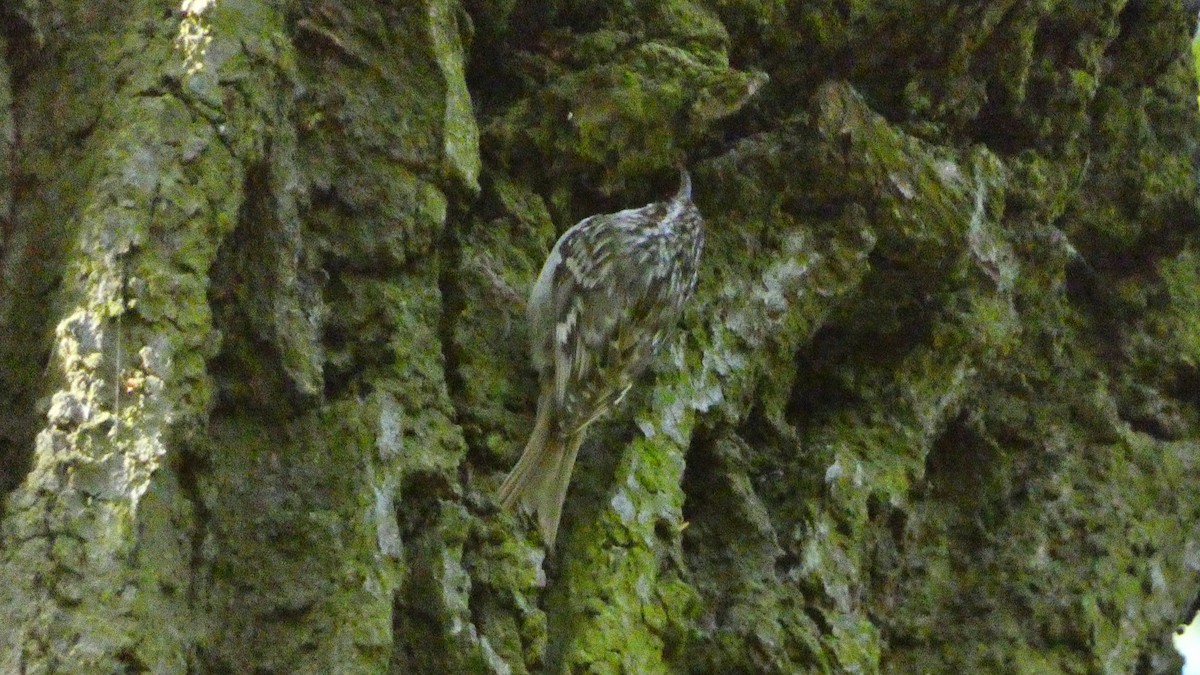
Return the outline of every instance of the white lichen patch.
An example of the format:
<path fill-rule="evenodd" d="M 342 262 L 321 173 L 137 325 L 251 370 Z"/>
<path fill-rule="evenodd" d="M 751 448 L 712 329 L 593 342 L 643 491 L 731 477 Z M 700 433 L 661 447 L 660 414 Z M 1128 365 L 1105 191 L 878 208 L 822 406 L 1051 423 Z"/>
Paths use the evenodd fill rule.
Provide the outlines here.
<path fill-rule="evenodd" d="M 373 486 L 373 519 L 375 523 L 376 537 L 378 549 L 382 555 L 399 560 L 402 555 L 402 547 L 398 521 L 395 514 L 394 497 L 394 488 L 389 482 L 382 485 Z"/>
<path fill-rule="evenodd" d="M 1175 649 L 1184 658 L 1184 664 L 1180 675 L 1200 675 L 1200 622 L 1195 615 L 1191 623 L 1177 627 L 1171 641 Z"/>
<path fill-rule="evenodd" d="M 167 451 L 161 433 L 168 420 L 165 414 L 148 414 L 148 411 L 162 411 L 161 399 L 165 386 L 160 375 L 169 368 L 170 358 L 162 348 L 141 347 L 128 365 L 123 355 L 120 318 L 106 320 L 101 312 L 80 308 L 63 319 L 56 328 L 58 362 L 64 377 L 64 387 L 52 395 L 47 413 L 49 427 L 40 434 L 35 449 L 36 459 L 31 481 L 52 481 L 60 488 L 58 475 L 66 479 L 66 485 L 90 497 L 110 501 L 128 500 L 135 511 Z"/>
<path fill-rule="evenodd" d="M 966 236 L 969 249 L 976 264 L 992 281 L 1000 292 L 1007 293 L 1012 291 L 1018 274 L 1018 267 L 1016 257 L 1008 243 L 1001 238 L 996 227 L 988 217 L 987 208 L 988 186 L 982 169 L 977 169 L 974 193 L 974 206 L 967 230 Z"/>
<path fill-rule="evenodd" d="M 212 42 L 211 29 L 207 22 L 203 20 L 203 15 L 211 6 L 215 4 L 215 0 L 183 0 L 180 6 L 180 10 L 183 15 L 176 38 L 176 46 L 183 54 L 185 72 L 190 75 L 201 72 L 204 67 L 204 59 L 208 45 Z"/>
<path fill-rule="evenodd" d="M 379 414 L 376 447 L 379 457 L 383 462 L 388 462 L 400 456 L 402 449 L 402 410 L 392 395 L 385 393 L 379 397 Z"/>

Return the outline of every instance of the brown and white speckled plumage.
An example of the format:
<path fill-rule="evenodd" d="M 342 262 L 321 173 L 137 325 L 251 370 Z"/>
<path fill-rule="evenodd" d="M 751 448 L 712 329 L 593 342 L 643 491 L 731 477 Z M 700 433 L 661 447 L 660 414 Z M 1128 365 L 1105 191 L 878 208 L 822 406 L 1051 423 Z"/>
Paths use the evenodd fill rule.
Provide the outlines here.
<path fill-rule="evenodd" d="M 500 488 L 501 503 L 510 509 L 522 505 L 535 513 L 547 544 L 553 546 L 573 463 L 588 426 L 619 402 L 639 375 L 648 367 L 661 344 L 670 337 L 695 286 L 703 239 L 703 221 L 691 198 L 690 176 L 684 171 L 678 193 L 669 201 L 584 219 L 563 234 L 553 248 L 530 295 L 528 314 L 533 362 L 540 375 L 541 388 L 536 425 L 522 456 Z"/>

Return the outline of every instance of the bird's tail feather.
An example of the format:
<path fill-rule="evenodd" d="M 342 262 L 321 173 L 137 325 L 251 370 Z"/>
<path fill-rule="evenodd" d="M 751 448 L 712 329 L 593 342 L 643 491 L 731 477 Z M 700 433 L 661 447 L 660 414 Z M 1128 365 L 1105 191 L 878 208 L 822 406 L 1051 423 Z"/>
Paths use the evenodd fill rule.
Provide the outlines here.
<path fill-rule="evenodd" d="M 534 513 L 548 547 L 553 547 L 568 486 L 577 454 L 583 439 L 582 431 L 569 434 L 565 439 L 551 427 L 547 406 L 539 406 L 539 414 L 533 431 L 520 459 L 503 482 L 499 494 L 501 504 L 511 511 L 523 506 Z"/>

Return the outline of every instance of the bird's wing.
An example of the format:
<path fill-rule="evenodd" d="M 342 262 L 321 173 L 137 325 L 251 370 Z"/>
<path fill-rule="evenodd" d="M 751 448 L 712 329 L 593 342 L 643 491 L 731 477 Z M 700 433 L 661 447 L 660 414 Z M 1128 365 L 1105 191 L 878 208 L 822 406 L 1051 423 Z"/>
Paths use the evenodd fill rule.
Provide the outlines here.
<path fill-rule="evenodd" d="M 556 396 L 566 412 L 583 426 L 601 414 L 628 389 L 633 377 L 644 368 L 661 336 L 646 333 L 660 333 L 654 314 L 662 303 L 658 296 L 665 291 L 662 281 L 648 274 L 643 260 L 631 252 L 647 243 L 633 241 L 646 228 L 630 226 L 660 216 L 663 206 L 657 204 L 639 209 L 593 217 L 586 227 L 580 227 L 565 235 L 559 246 L 561 261 L 554 280 L 554 368 Z"/>

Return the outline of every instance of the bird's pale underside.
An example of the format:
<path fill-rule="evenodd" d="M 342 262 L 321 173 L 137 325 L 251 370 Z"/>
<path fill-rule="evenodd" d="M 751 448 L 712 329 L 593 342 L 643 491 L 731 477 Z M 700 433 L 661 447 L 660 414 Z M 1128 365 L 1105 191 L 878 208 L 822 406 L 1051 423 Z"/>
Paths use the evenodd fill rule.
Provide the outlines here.
<path fill-rule="evenodd" d="M 528 313 L 533 363 L 539 374 L 540 394 L 535 427 L 520 459 L 500 488 L 500 499 L 505 508 L 525 507 L 534 513 L 548 546 L 553 546 L 574 461 L 588 426 L 618 403 L 672 333 L 695 286 L 703 239 L 702 219 L 692 200 L 689 174 L 682 172 L 680 189 L 672 199 L 640 208 L 588 217 L 569 229 L 555 244 L 530 294 Z"/>

